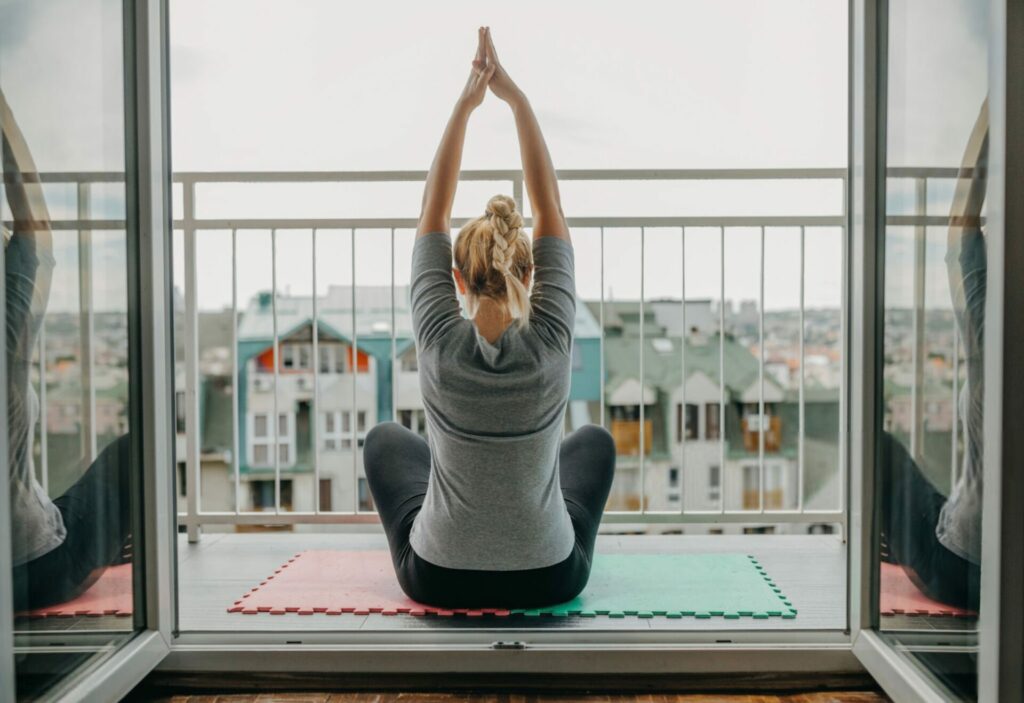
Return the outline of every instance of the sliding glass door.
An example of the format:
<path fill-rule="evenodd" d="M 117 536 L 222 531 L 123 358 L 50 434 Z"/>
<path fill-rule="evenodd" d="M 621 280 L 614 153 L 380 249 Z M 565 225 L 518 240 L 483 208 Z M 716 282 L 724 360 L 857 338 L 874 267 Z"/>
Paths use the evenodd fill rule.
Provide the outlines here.
<path fill-rule="evenodd" d="M 1008 350 L 1020 321 L 1005 313 L 1002 282 L 1010 278 L 1012 260 L 1001 253 L 1017 250 L 1001 204 L 1017 186 L 991 166 L 1010 157 L 1007 123 L 1013 116 L 998 85 L 1013 65 L 999 34 L 1014 30 L 995 0 L 865 0 L 852 3 L 860 73 L 855 89 L 854 152 L 854 221 L 861 223 L 856 280 L 865 290 L 853 291 L 860 303 L 863 358 L 854 372 L 862 376 L 863 412 L 853 412 L 863 431 L 860 494 L 863 500 L 858 563 L 862 596 L 854 602 L 855 653 L 896 699 L 1008 700 L 1010 688 L 980 674 L 997 671 L 1001 648 L 1020 644 L 1019 630 L 1007 640 L 999 615 L 1009 577 L 1000 574 L 1005 561 L 1006 484 L 1019 485 L 1019 473 L 1005 452 L 1006 413 L 1021 400 L 1007 393 Z M 1019 618 L 1019 590 L 1010 615 Z"/>
<path fill-rule="evenodd" d="M 138 86 L 134 4 L 116 0 L 70 0 L 59 2 L 0 2 L 0 124 L 2 128 L 4 281 L 2 315 L 5 324 L 3 424 L 6 499 L 2 511 L 10 537 L 10 554 L 0 556 L 10 600 L 1 605 L 13 629 L 14 678 L 0 681 L 0 698 L 24 700 L 70 692 L 82 673 L 102 671 L 102 662 L 151 629 L 146 590 L 148 528 L 144 507 L 149 472 L 157 468 L 144 455 L 145 420 L 139 266 L 144 231 L 140 220 L 139 133 L 134 102 Z"/>

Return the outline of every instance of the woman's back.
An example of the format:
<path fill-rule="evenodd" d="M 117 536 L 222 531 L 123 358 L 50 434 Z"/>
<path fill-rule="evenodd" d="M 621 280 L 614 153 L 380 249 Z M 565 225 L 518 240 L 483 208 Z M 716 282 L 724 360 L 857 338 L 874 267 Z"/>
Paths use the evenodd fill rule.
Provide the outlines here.
<path fill-rule="evenodd" d="M 462 317 L 451 273 L 452 251 L 449 235 L 438 233 L 417 238 L 413 256 L 412 307 L 432 462 L 430 483 L 423 506 L 412 529 L 411 544 L 419 556 L 442 567 L 481 570 L 516 570 L 546 567 L 565 559 L 573 547 L 573 530 L 559 485 L 558 455 L 570 382 L 572 331 L 575 313 L 572 245 L 556 237 L 540 237 L 534 245 L 535 289 L 531 299 L 532 314 L 527 328 L 512 323 L 493 344 L 482 337 L 473 322 Z"/>

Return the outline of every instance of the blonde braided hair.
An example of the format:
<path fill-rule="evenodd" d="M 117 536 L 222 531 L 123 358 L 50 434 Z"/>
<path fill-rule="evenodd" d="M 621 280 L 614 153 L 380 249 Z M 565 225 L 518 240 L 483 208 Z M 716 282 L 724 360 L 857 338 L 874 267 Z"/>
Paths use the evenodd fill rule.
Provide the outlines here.
<path fill-rule="evenodd" d="M 510 315 L 522 326 L 528 325 L 530 313 L 529 291 L 523 280 L 533 267 L 532 247 L 523 229 L 523 219 L 513 199 L 503 194 L 490 198 L 484 215 L 469 222 L 460 230 L 454 249 L 455 263 L 465 282 L 467 291 L 466 300 L 468 314 L 474 318 L 479 308 L 479 298 L 485 297 L 504 302 Z"/>

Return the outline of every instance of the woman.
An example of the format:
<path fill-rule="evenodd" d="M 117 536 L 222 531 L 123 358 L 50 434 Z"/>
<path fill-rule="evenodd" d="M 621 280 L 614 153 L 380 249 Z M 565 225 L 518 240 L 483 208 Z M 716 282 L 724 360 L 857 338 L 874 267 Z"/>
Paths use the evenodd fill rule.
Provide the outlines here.
<path fill-rule="evenodd" d="M 446 128 L 426 182 L 412 265 L 411 305 L 430 444 L 394 422 L 376 426 L 366 438 L 364 458 L 366 476 L 387 535 L 398 580 L 413 600 L 441 607 L 529 607 L 564 602 L 576 596 L 587 584 L 597 531 L 614 473 L 615 449 L 610 433 L 596 426 L 583 427 L 561 440 L 570 381 L 575 301 L 572 241 L 561 207 L 556 176 L 538 124 L 527 99 L 498 62 L 489 29 L 480 28 L 472 72 Z M 522 229 L 523 220 L 511 198 L 497 195 L 488 202 L 485 214 L 463 226 L 453 252 L 448 232 L 467 123 L 488 89 L 512 108 L 518 133 L 525 182 L 534 213 L 533 246 Z M 455 286 L 464 297 L 470 320 L 462 317 Z"/>
<path fill-rule="evenodd" d="M 123 562 L 131 525 L 128 464 L 129 446 L 127 435 L 109 444 L 63 495 L 52 501 L 35 477 L 32 446 L 40 403 L 30 381 L 33 351 L 46 312 L 54 266 L 50 221 L 36 167 L 4 97 L 0 92 L 0 143 L 6 196 L 13 219 L 12 231 L 4 231 L 7 413 L 9 436 L 7 460 L 11 497 L 14 605 L 18 611 L 69 601 L 92 585 L 108 566 Z"/>

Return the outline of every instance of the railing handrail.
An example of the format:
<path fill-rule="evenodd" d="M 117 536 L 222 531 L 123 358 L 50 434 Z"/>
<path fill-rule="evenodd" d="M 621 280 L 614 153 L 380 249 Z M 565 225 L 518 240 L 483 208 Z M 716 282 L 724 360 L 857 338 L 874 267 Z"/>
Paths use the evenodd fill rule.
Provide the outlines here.
<path fill-rule="evenodd" d="M 798 167 L 792 168 L 657 169 L 565 169 L 556 171 L 559 179 L 574 181 L 585 180 L 790 180 L 845 179 L 848 175 L 846 167 Z M 174 183 L 197 182 L 394 182 L 424 181 L 428 172 L 424 170 L 385 170 L 373 171 L 345 170 L 301 170 L 232 171 L 213 170 L 209 171 L 179 171 L 171 175 Z M 42 183 L 116 183 L 124 180 L 124 173 L 116 171 L 68 171 L 64 172 L 42 172 L 37 175 Z M 888 167 L 887 174 L 894 178 L 914 178 L 947 179 L 959 177 L 961 169 L 954 167 L 920 166 Z M 515 169 L 468 169 L 460 172 L 460 181 L 516 180 L 522 177 L 522 171 Z M 970 177 L 970 170 L 963 174 Z"/>

